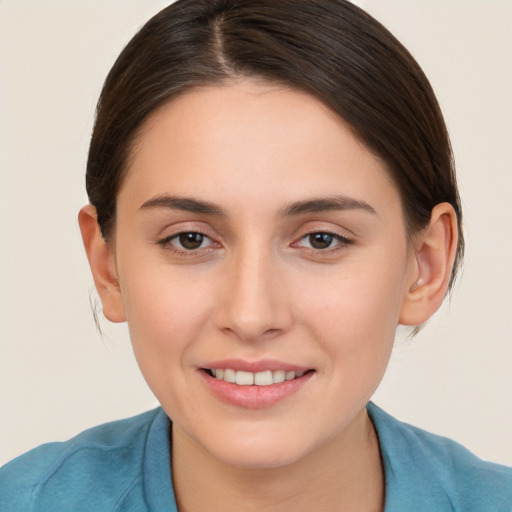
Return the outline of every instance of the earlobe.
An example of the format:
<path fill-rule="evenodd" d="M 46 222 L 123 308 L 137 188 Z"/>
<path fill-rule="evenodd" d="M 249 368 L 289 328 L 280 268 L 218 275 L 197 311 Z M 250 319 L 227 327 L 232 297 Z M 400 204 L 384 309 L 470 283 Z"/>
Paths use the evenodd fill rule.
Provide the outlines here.
<path fill-rule="evenodd" d="M 113 322 L 122 322 L 126 320 L 124 305 L 118 281 L 114 256 L 110 246 L 105 241 L 101 233 L 97 220 L 96 209 L 91 205 L 86 205 L 80 210 L 78 219 L 83 241 L 92 273 L 96 288 L 100 296 L 104 315 L 109 320 Z"/>
<path fill-rule="evenodd" d="M 441 305 L 447 291 L 456 252 L 458 239 L 457 216 L 452 206 L 447 203 L 440 203 L 433 208 L 429 225 L 416 236 L 414 248 L 413 260 L 409 280 L 400 312 L 399 323 L 403 325 L 420 325 L 429 319 Z"/>

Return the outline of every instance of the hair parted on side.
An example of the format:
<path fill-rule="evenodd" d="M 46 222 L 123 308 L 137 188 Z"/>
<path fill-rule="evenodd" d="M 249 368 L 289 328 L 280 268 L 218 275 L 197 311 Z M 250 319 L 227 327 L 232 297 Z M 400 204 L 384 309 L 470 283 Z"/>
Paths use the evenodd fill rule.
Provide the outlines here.
<path fill-rule="evenodd" d="M 160 12 L 145 24 L 123 50 L 107 77 L 98 103 L 95 125 L 90 146 L 86 179 L 89 200 L 96 210 L 103 236 L 108 242 L 115 229 L 116 201 L 138 132 L 149 115 L 180 93 L 198 86 L 218 84 L 246 77 L 253 77 L 287 85 L 315 96 L 347 122 L 361 141 L 384 161 L 401 194 L 408 227 L 411 232 L 420 230 L 428 224 L 433 206 L 448 201 L 454 208 L 458 217 L 459 242 L 450 284 L 454 281 L 463 254 L 462 215 L 450 142 L 441 111 L 431 86 L 417 62 L 393 35 L 370 15 L 346 0 L 178 0 Z"/>

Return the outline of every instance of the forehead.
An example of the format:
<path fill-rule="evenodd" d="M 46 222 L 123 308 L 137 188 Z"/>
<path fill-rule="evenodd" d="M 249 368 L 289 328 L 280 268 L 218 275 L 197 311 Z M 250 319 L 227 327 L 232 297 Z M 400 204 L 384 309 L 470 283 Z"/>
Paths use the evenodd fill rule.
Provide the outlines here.
<path fill-rule="evenodd" d="M 384 199 L 399 202 L 397 191 L 383 162 L 366 148 L 355 136 L 350 126 L 313 96 L 284 86 L 246 80 L 225 85 L 198 87 L 180 95 L 158 110 L 145 122 L 139 133 L 130 161 L 124 186 L 136 190 L 141 198 L 164 193 L 204 195 L 209 196 L 238 191 L 238 197 L 266 200 L 272 198 L 277 187 L 283 200 L 296 200 L 298 195 L 306 193 L 319 196 L 337 193 L 357 198 L 370 185 Z"/>
<path fill-rule="evenodd" d="M 334 142 L 339 145 L 340 139 L 335 135 L 337 131 L 351 132 L 350 127 L 336 114 L 313 96 L 281 84 L 275 84 L 261 80 L 245 79 L 217 85 L 195 87 L 181 93 L 151 115 L 144 123 L 138 135 L 136 149 L 148 143 L 157 143 L 163 140 L 159 136 L 165 137 L 172 135 L 176 142 L 194 143 L 196 149 L 216 148 L 224 149 L 228 146 L 230 157 L 237 148 L 237 142 L 246 142 L 250 139 L 251 144 L 239 149 L 264 148 L 267 155 L 279 146 L 284 150 L 283 144 L 286 135 L 287 145 L 294 144 L 303 147 L 305 138 L 319 147 Z"/>

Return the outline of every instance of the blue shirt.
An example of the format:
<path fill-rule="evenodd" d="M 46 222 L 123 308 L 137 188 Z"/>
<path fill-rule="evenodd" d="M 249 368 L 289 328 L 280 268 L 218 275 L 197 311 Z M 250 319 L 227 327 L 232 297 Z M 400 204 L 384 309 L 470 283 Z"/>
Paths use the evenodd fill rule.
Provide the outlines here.
<path fill-rule="evenodd" d="M 170 422 L 163 409 L 159 408 L 136 417 L 102 425 L 86 431 L 66 442 L 43 445 L 15 459 L 2 468 L 0 475 L 0 511 L 5 512 L 68 512 L 72 511 L 111 512 L 145 511 L 158 512 L 176 512 L 170 465 Z M 386 488 L 386 512 L 512 512 L 512 468 L 482 461 L 455 442 L 397 421 L 373 404 L 369 402 L 368 411 L 377 431 L 384 465 Z"/>

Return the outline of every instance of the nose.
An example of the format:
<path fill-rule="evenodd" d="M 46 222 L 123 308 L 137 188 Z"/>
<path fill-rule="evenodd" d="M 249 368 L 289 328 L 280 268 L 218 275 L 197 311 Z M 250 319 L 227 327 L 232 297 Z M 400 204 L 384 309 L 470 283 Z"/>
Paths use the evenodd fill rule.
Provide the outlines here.
<path fill-rule="evenodd" d="M 286 297 L 286 288 L 283 284 L 277 263 L 268 250 L 253 250 L 233 257 L 225 274 L 220 279 L 224 281 L 222 287 L 222 297 L 217 312 L 217 325 L 222 331 L 243 341 L 252 342 L 272 339 L 287 331 L 291 326 L 293 319 L 290 304 Z"/>

